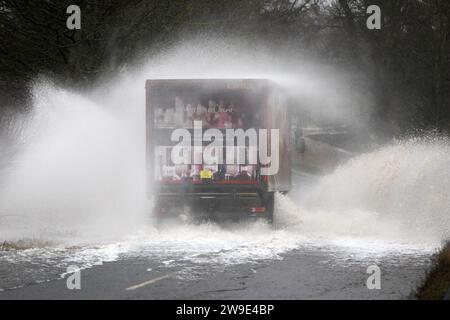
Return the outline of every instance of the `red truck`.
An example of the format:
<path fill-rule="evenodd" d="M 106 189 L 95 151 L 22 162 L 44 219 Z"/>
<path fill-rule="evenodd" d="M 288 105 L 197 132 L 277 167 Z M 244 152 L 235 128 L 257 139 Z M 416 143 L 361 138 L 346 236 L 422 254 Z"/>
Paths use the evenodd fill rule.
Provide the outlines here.
<path fill-rule="evenodd" d="M 168 80 L 146 80 L 147 175 L 148 195 L 154 198 L 154 212 L 159 216 L 169 216 L 187 211 L 193 216 L 199 218 L 225 218 L 238 219 L 244 217 L 263 217 L 272 222 L 274 211 L 274 192 L 287 193 L 291 188 L 291 129 L 286 97 L 276 84 L 266 79 L 170 79 Z"/>

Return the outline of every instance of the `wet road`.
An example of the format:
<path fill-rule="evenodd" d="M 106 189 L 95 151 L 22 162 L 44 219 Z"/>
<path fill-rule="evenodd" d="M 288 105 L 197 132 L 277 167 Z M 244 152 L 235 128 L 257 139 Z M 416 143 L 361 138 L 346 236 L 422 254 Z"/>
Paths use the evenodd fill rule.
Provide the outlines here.
<path fill-rule="evenodd" d="M 163 227 L 146 229 L 118 242 L 67 248 L 60 247 L 4 252 L 0 253 L 0 299 L 381 299 L 409 299 L 423 277 L 433 251 L 430 247 L 425 246 L 394 243 L 377 239 L 342 237 L 325 238 L 302 235 L 302 222 L 289 217 L 287 225 L 272 227 L 264 223 L 255 223 L 227 226 L 210 224 L 200 225 L 171 225 Z M 68 290 L 66 268 L 71 265 L 82 268 L 80 275 L 81 290 Z M 381 271 L 381 289 L 368 290 L 366 283 L 368 278 L 367 267 L 377 265 Z M 296 171 L 294 180 L 303 182 L 295 190 L 305 190 L 316 180 L 315 176 Z M 289 201 L 283 205 L 291 210 Z M 287 220 L 284 215 L 279 220 Z"/>
<path fill-rule="evenodd" d="M 307 245 L 305 247 L 293 250 L 281 255 L 280 259 L 255 261 L 251 263 L 223 265 L 217 264 L 196 265 L 196 263 L 172 264 L 143 257 L 129 257 L 80 271 L 81 290 L 69 290 L 67 286 L 67 277 L 55 280 L 32 284 L 17 289 L 0 292 L 0 299 L 381 299 L 402 299 L 409 298 L 413 290 L 420 280 L 428 263 L 428 257 L 414 252 L 403 254 L 375 254 L 369 258 L 339 247 L 317 248 Z M 380 265 L 381 271 L 381 290 L 369 290 L 366 285 L 368 276 L 367 267 L 374 264 Z"/>

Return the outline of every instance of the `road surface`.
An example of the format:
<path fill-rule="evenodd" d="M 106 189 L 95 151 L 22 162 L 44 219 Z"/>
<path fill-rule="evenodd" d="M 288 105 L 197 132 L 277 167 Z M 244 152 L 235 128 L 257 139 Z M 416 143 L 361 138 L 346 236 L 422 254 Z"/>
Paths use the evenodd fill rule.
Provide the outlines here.
<path fill-rule="evenodd" d="M 126 259 L 114 262 L 110 262 L 81 271 L 80 276 L 81 289 L 68 290 L 67 277 L 47 282 L 28 285 L 22 288 L 0 292 L 0 299 L 381 299 L 405 299 L 409 297 L 426 265 L 426 257 L 416 260 L 416 264 L 406 263 L 402 265 L 385 265 L 386 272 L 382 274 L 380 290 L 369 290 L 366 285 L 367 277 L 366 268 L 372 262 L 332 264 L 329 260 L 332 254 L 316 250 L 295 250 L 283 256 L 283 260 L 269 260 L 251 264 L 241 264 L 226 267 L 220 270 L 206 272 L 196 279 L 184 279 L 176 274 L 181 271 L 175 267 L 165 268 L 161 263 L 143 258 Z"/>
<path fill-rule="evenodd" d="M 349 239 L 310 239 L 301 235 L 301 229 L 278 227 L 272 228 L 264 223 L 244 226 L 197 225 L 173 226 L 135 236 L 122 242 L 74 248 L 35 249 L 22 251 L 0 253 L 0 299 L 364 299 L 404 299 L 410 297 L 414 289 L 420 282 L 429 264 L 431 251 L 422 248 L 381 242 L 365 242 Z M 381 288 L 369 290 L 367 286 L 368 266 L 379 265 Z M 68 289 L 67 280 L 70 275 L 65 274 L 69 265 L 80 267 L 80 289 Z M 301 181 L 296 190 L 304 190 L 316 180 L 315 176 L 294 170 L 294 181 Z"/>

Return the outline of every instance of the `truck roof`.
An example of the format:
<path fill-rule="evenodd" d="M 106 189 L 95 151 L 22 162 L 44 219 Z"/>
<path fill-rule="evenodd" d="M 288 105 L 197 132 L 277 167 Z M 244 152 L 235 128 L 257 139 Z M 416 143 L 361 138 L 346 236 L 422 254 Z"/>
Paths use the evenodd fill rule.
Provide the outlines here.
<path fill-rule="evenodd" d="M 188 79 L 146 79 L 146 87 L 153 85 L 162 84 L 172 84 L 176 85 L 191 84 L 205 84 L 228 85 L 234 85 L 238 87 L 240 85 L 243 87 L 250 85 L 266 85 L 272 82 L 271 80 L 263 78 L 192 78 Z"/>

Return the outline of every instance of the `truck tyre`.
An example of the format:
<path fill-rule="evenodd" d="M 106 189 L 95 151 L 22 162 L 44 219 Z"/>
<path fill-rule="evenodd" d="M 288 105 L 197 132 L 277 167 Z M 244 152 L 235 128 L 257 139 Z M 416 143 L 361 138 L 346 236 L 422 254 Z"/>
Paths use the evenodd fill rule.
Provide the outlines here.
<path fill-rule="evenodd" d="M 271 193 L 267 193 L 265 202 L 265 206 L 267 211 L 267 219 L 270 224 L 273 224 L 274 217 L 275 203 L 275 197 L 273 192 L 269 192 Z"/>

